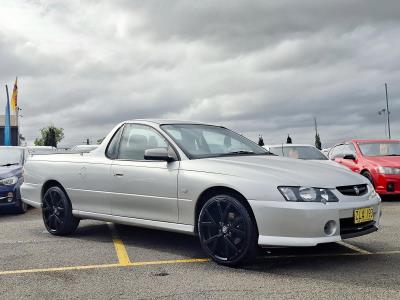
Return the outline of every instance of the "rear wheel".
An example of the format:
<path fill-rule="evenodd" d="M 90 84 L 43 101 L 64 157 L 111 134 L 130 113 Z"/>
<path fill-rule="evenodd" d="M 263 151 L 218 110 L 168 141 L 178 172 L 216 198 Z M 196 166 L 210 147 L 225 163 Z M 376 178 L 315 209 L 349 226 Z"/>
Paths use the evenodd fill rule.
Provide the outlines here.
<path fill-rule="evenodd" d="M 238 265 L 242 263 L 250 261 L 256 256 L 257 248 L 257 230 L 255 224 L 245 206 L 235 198 L 229 195 L 220 195 L 211 198 L 205 203 L 200 212 L 198 220 L 198 231 L 201 244 L 205 252 L 216 262 L 223 265 L 232 266 Z"/>
<path fill-rule="evenodd" d="M 62 236 L 71 234 L 75 231 L 79 224 L 80 220 L 72 215 L 72 207 L 70 202 L 67 196 L 63 190 L 59 186 L 55 186 L 48 189 L 45 194 L 43 198 L 42 215 L 45 226 L 49 233 Z"/>

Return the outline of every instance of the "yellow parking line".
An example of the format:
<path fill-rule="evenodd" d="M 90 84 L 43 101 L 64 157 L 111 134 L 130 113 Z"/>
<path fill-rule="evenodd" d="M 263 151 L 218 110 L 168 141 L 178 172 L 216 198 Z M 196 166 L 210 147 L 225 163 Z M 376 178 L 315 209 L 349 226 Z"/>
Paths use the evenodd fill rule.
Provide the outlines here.
<path fill-rule="evenodd" d="M 341 245 L 347 248 L 360 253 L 363 254 L 372 254 L 372 253 L 366 250 L 360 248 L 356 246 L 342 241 L 338 241 L 337 244 Z"/>
<path fill-rule="evenodd" d="M 85 270 L 94 269 L 113 268 L 134 267 L 154 265 L 171 264 L 194 263 L 199 263 L 208 262 L 211 260 L 208 258 L 195 258 L 193 259 L 168 260 L 154 261 L 149 261 L 135 262 L 124 265 L 120 264 L 114 264 L 92 265 L 80 266 L 58 267 L 54 268 L 32 269 L 13 270 L 5 271 L 0 271 L 0 275 L 8 275 L 25 274 L 34 273 L 57 272 L 64 271 Z M 278 258 L 292 258 L 315 257 L 324 257 L 347 256 L 360 256 L 379 255 L 383 255 L 400 254 L 400 250 L 394 250 L 390 251 L 384 251 L 373 253 L 362 253 L 358 252 L 348 253 L 339 253 L 321 254 L 299 255 L 266 256 L 261 258 L 271 259 Z"/>
<path fill-rule="evenodd" d="M 54 268 L 32 269 L 13 270 L 5 271 L 0 271 L 0 275 L 12 275 L 18 274 L 39 273 L 54 272 L 65 271 L 82 270 L 95 269 L 110 268 L 131 267 L 140 266 L 155 265 L 168 264 L 191 263 L 196 263 L 207 262 L 211 259 L 203 258 L 193 259 L 170 260 L 158 261 L 149 261 L 137 262 L 126 264 L 114 264 L 92 265 L 80 266 L 58 267 Z"/>
<path fill-rule="evenodd" d="M 4 271 L 0 271 L 0 275 L 22 274 L 31 273 L 53 272 L 60 271 L 78 270 L 95 269 L 106 268 L 119 267 L 122 265 L 118 264 L 106 264 L 102 265 L 92 265 L 80 266 L 60 267 L 53 268 L 33 269 L 28 269 Z"/>
<path fill-rule="evenodd" d="M 119 236 L 114 224 L 110 223 L 108 223 L 112 236 L 113 243 L 118 257 L 119 263 L 122 266 L 126 266 L 131 264 L 127 251 L 123 243 L 123 242 Z"/>
<path fill-rule="evenodd" d="M 129 265 L 132 266 L 140 266 L 153 265 L 170 264 L 189 263 L 193 263 L 208 262 L 211 260 L 207 258 L 198 258 L 196 259 L 187 259 L 173 260 L 153 261 L 134 262 Z"/>

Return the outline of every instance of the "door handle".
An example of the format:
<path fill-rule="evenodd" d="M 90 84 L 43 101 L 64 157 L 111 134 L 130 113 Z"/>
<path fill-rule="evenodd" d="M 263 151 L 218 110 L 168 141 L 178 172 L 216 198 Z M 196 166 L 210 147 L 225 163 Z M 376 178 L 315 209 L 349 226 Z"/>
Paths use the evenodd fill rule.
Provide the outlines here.
<path fill-rule="evenodd" d="M 120 173 L 115 173 L 114 176 L 119 177 L 121 177 L 125 175 L 121 173 Z"/>

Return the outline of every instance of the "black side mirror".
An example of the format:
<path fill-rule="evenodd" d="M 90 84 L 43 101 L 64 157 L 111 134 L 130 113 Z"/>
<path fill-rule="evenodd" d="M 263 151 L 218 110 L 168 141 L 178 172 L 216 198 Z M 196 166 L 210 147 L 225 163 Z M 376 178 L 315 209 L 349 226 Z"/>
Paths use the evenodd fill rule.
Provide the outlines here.
<path fill-rule="evenodd" d="M 347 154 L 343 156 L 343 159 L 354 160 L 356 160 L 356 157 L 352 154 Z"/>
<path fill-rule="evenodd" d="M 149 149 L 145 150 L 144 155 L 144 159 L 147 160 L 165 161 L 170 162 L 177 160 L 177 159 L 174 152 L 172 155 L 166 148 L 152 148 L 154 149 Z"/>

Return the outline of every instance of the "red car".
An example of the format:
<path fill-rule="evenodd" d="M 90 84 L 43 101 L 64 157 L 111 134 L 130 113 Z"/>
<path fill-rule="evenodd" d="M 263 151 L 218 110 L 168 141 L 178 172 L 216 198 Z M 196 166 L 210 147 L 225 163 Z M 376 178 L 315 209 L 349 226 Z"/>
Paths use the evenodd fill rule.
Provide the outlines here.
<path fill-rule="evenodd" d="M 377 192 L 382 195 L 391 194 L 400 194 L 400 140 L 352 140 L 344 143 L 338 144 L 331 148 L 328 155 L 330 159 L 342 164 L 354 171 L 366 177 L 372 182 Z"/>

